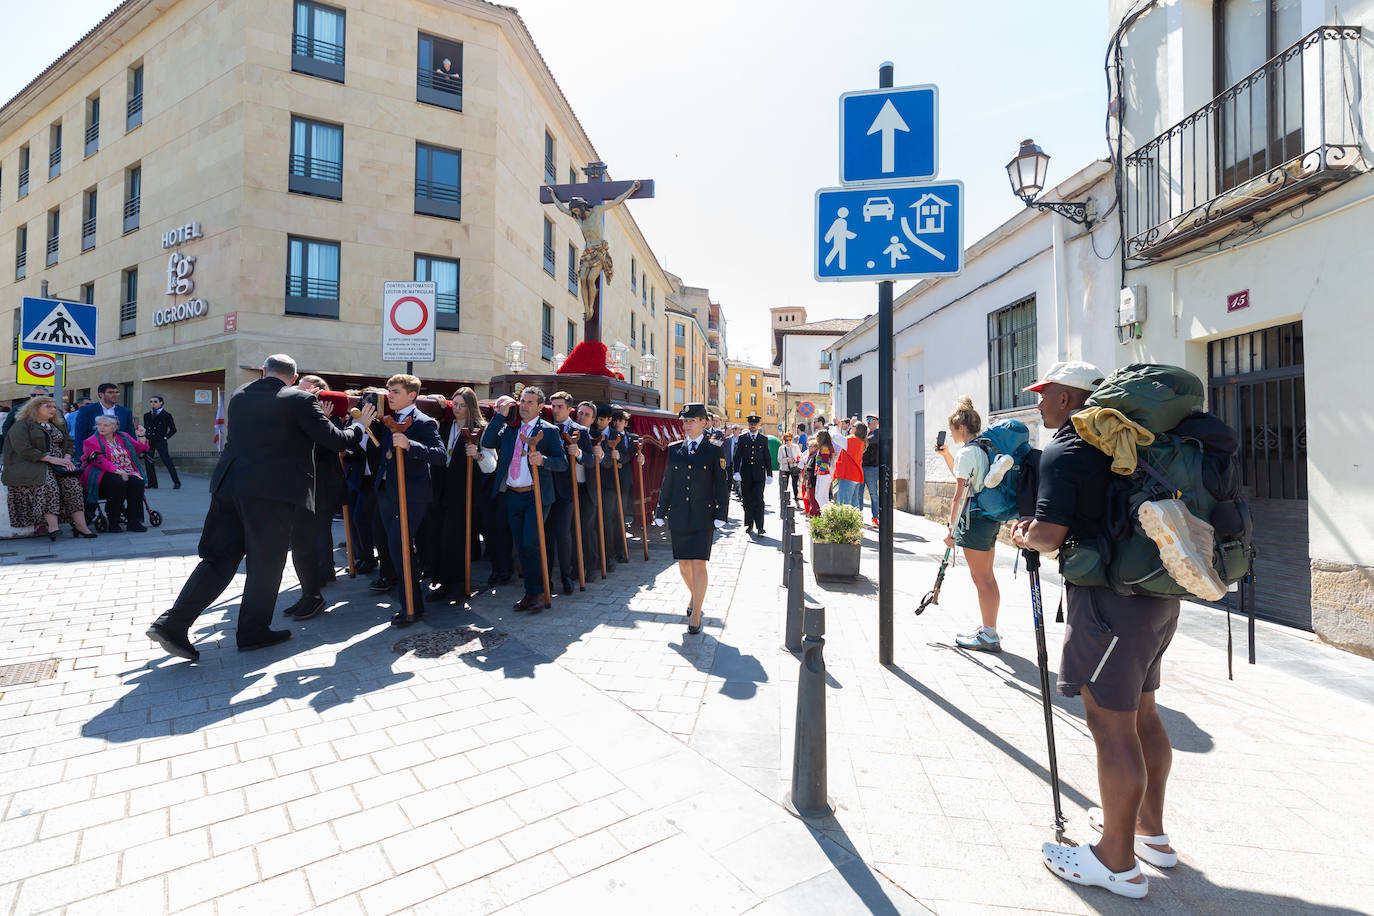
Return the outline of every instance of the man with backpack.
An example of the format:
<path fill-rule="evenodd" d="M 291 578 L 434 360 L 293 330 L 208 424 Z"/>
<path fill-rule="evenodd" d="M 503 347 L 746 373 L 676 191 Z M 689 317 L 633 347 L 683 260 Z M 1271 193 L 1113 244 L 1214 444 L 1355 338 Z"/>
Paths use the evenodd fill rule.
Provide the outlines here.
<path fill-rule="evenodd" d="M 1180 604 L 1176 597 L 1121 593 L 1105 585 L 1066 584 L 1067 622 L 1057 690 L 1063 696 L 1082 695 L 1087 724 L 1096 744 L 1102 807 L 1089 810 L 1089 824 L 1101 833 L 1098 844 L 1073 847 L 1047 843 L 1042 846 L 1043 863 L 1056 875 L 1074 883 L 1103 887 L 1119 895 L 1141 899 L 1149 888 L 1136 856 L 1158 867 L 1171 867 L 1178 859 L 1164 832 L 1163 808 L 1172 755 L 1169 738 L 1155 705 L 1162 658 L 1177 628 Z M 1039 392 L 1039 410 L 1047 429 L 1058 430 L 1039 458 L 1034 516 L 1021 518 L 1013 528 L 1012 541 L 1021 548 L 1042 553 L 1059 550 L 1066 583 L 1080 577 L 1068 565 L 1077 545 L 1099 545 L 1107 535 L 1107 509 L 1119 476 L 1113 477 L 1112 457 L 1082 438 L 1072 419 L 1103 379 L 1099 369 L 1083 362 L 1060 362 L 1026 390 Z"/>

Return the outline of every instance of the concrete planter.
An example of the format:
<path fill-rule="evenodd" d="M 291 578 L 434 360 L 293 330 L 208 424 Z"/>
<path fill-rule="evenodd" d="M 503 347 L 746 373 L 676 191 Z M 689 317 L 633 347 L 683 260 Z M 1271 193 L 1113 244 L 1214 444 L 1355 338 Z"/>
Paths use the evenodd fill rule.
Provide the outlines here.
<path fill-rule="evenodd" d="M 817 543 L 813 541 L 811 545 L 811 556 L 810 561 L 815 579 L 854 579 L 858 577 L 860 568 L 860 544 Z"/>

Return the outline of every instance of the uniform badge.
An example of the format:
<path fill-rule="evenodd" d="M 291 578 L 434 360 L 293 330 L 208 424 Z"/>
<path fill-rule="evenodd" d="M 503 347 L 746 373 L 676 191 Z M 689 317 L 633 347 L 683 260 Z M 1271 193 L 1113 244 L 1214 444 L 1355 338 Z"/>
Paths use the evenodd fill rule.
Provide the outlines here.
<path fill-rule="evenodd" d="M 723 457 L 720 459 L 720 463 L 722 470 L 726 470 L 726 461 Z"/>

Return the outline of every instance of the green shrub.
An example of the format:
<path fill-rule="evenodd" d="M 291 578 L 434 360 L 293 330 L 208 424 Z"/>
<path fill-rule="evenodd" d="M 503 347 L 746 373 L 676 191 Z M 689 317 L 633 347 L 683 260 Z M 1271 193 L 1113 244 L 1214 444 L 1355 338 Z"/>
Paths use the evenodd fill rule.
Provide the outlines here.
<path fill-rule="evenodd" d="M 854 506 L 831 503 L 824 507 L 819 515 L 808 519 L 813 541 L 817 543 L 856 544 L 861 543 L 863 520 L 860 510 Z"/>

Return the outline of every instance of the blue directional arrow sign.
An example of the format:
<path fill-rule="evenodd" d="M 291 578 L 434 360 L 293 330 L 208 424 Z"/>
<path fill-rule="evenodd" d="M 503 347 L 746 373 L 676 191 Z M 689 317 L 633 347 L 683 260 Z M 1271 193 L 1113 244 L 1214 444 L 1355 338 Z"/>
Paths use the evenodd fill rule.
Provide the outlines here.
<path fill-rule="evenodd" d="M 877 280 L 907 279 L 958 274 L 963 266 L 963 185 L 959 181 L 852 188 L 819 189 L 816 194 L 815 278 L 820 281 Z"/>
<path fill-rule="evenodd" d="M 97 310 L 95 306 L 61 300 L 24 297 L 21 306 L 21 349 L 92 356 L 96 355 Z"/>
<path fill-rule="evenodd" d="M 849 92 L 840 96 L 840 181 L 845 184 L 853 184 L 934 178 L 937 174 L 937 88 L 932 85 Z"/>

